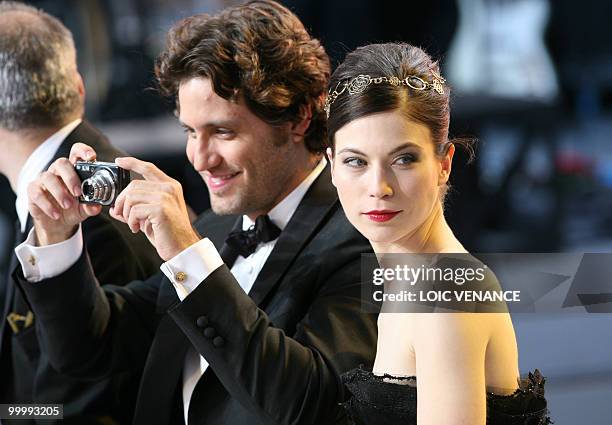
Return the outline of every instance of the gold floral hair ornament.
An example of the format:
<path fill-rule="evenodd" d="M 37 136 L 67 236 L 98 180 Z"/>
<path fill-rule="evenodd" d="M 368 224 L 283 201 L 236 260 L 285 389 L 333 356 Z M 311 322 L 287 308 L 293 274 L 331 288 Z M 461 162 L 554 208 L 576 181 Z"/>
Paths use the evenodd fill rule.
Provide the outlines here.
<path fill-rule="evenodd" d="M 339 96 L 346 91 L 350 95 L 358 94 L 364 91 L 369 85 L 386 83 L 395 86 L 405 85 L 415 90 L 422 91 L 432 89 L 441 95 L 444 94 L 443 84 L 447 81 L 431 69 L 433 76 L 432 81 L 434 82 L 430 83 L 415 75 L 412 75 L 402 79 L 395 76 L 389 77 L 384 76 L 380 77 L 373 77 L 361 74 L 343 83 L 339 82 L 333 91 L 330 89 L 327 96 L 324 107 L 327 118 L 329 118 L 331 106 Z"/>

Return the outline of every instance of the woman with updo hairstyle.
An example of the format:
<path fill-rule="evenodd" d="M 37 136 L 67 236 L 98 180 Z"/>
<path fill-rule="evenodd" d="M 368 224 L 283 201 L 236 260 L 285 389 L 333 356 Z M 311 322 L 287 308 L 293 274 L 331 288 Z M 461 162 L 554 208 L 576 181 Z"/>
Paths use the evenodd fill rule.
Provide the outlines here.
<path fill-rule="evenodd" d="M 460 146 L 473 153 L 469 141 L 449 141 L 450 91 L 437 64 L 420 48 L 400 43 L 366 45 L 350 53 L 333 74 L 325 107 L 328 120 L 328 157 L 332 165 L 332 179 L 348 219 L 370 242 L 379 261 L 386 254 L 422 255 L 435 253 L 437 258 L 455 255 L 470 256 L 446 222 L 443 208 L 455 149 Z M 544 391 L 544 379 L 538 370 L 521 379 L 518 368 L 518 352 L 514 330 L 508 310 L 469 310 L 443 309 L 428 313 L 423 310 L 386 312 L 384 303 L 377 323 L 379 332 L 376 358 L 372 371 L 360 367 L 343 375 L 346 392 L 345 408 L 353 424 L 363 425 L 396 424 L 413 425 L 541 425 L 550 423 Z M 492 272 L 488 272 L 484 281 L 494 287 L 499 286 Z"/>

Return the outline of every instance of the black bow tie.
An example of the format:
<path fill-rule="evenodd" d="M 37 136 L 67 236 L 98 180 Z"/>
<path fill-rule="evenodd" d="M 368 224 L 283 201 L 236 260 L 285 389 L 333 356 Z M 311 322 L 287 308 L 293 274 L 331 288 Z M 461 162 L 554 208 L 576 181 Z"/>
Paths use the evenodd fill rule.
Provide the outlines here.
<path fill-rule="evenodd" d="M 232 231 L 228 236 L 225 242 L 231 248 L 238 254 L 246 258 L 254 252 L 259 244 L 272 241 L 279 237 L 281 231 L 270 219 L 267 215 L 262 215 L 256 218 L 255 224 L 246 230 Z"/>

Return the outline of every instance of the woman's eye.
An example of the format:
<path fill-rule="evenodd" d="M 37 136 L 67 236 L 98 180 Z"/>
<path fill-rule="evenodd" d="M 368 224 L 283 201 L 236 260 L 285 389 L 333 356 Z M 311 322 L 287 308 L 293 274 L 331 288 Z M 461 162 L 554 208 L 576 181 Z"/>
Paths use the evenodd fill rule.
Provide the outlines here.
<path fill-rule="evenodd" d="M 359 158 L 354 157 L 350 157 L 345 159 L 344 159 L 343 163 L 349 166 L 354 167 L 361 167 L 367 164 L 366 163 L 365 161 Z"/>
<path fill-rule="evenodd" d="M 416 161 L 417 158 L 412 154 L 403 154 L 395 159 L 393 163 L 399 165 L 407 165 L 412 163 Z"/>

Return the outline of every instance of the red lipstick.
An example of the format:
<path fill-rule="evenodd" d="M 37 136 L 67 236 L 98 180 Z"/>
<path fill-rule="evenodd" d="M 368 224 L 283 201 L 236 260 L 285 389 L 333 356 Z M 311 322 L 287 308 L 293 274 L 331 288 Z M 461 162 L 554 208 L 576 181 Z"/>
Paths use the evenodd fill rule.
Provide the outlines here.
<path fill-rule="evenodd" d="M 377 222 L 385 222 L 390 220 L 402 211 L 384 210 L 373 210 L 368 212 L 364 213 L 370 220 Z"/>

